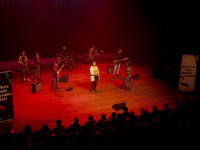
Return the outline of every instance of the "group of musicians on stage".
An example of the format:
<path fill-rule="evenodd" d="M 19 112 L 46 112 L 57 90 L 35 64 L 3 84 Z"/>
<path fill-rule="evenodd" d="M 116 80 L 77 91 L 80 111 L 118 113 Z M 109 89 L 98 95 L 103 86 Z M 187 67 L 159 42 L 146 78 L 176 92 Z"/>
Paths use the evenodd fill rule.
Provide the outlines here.
<path fill-rule="evenodd" d="M 29 71 L 27 61 L 28 63 L 27 55 L 26 57 L 24 50 L 21 54 L 21 56 L 19 56 L 19 60 L 18 61 L 20 64 L 22 71 L 23 80 L 26 81 L 30 81 L 28 77 L 29 77 Z M 34 58 L 35 66 L 34 80 L 36 83 L 36 75 L 37 77 L 40 81 L 40 69 L 41 57 L 40 57 L 38 52 L 36 52 L 36 54 Z M 25 79 L 25 75 L 26 73 L 26 77 Z"/>
<path fill-rule="evenodd" d="M 92 90 L 97 91 L 96 88 L 98 80 L 100 80 L 100 75 L 98 67 L 96 65 L 96 56 L 100 53 L 97 53 L 97 50 L 95 45 L 93 45 L 93 46 L 89 51 L 89 58 L 91 61 L 90 73 L 91 85 L 90 92 L 92 92 Z M 115 72 L 117 77 L 120 77 L 119 74 L 120 67 L 121 63 L 119 63 L 123 60 L 124 61 L 128 59 L 129 58 L 124 58 L 122 54 L 122 49 L 120 48 L 118 48 L 118 52 L 115 53 L 113 57 L 114 68 L 113 71 L 113 75 L 111 79 L 112 80 L 116 79 L 115 78 Z M 63 66 L 60 66 L 61 62 L 61 57 L 57 57 L 55 62 L 53 65 L 53 80 L 51 86 L 51 90 L 53 90 L 53 87 L 56 80 L 56 90 L 60 90 L 60 88 L 58 86 L 59 76 L 60 72 L 64 66 L 64 64 L 61 65 Z M 29 81 L 30 81 L 28 77 L 29 77 L 29 72 L 27 62 L 28 62 L 27 55 L 26 57 L 24 50 L 19 57 L 19 58 L 18 62 L 20 63 L 22 71 L 23 80 L 28 82 Z M 124 84 L 126 91 L 130 91 L 131 83 L 131 74 L 133 71 L 132 67 L 131 62 L 127 62 L 126 75 Z M 35 65 L 34 68 L 35 69 L 34 76 L 34 82 L 36 82 L 36 77 L 41 81 L 40 77 L 40 73 L 41 57 L 40 57 L 38 52 L 37 52 L 34 58 Z M 63 49 L 61 53 L 61 56 L 64 58 L 67 54 L 64 46 Z M 25 77 L 26 74 L 26 79 Z"/>

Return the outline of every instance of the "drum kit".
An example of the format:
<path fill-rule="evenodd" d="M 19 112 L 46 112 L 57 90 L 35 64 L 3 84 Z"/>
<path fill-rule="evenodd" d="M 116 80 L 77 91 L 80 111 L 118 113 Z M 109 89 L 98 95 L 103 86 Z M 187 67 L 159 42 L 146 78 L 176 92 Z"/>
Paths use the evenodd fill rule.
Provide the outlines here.
<path fill-rule="evenodd" d="M 57 56 L 61 58 L 60 66 L 61 64 L 61 67 L 64 63 L 64 69 L 73 70 L 74 68 L 74 58 L 73 60 L 74 56 L 73 53 L 70 55 L 69 56 L 66 52 L 66 55 L 58 54 L 56 54 Z"/>

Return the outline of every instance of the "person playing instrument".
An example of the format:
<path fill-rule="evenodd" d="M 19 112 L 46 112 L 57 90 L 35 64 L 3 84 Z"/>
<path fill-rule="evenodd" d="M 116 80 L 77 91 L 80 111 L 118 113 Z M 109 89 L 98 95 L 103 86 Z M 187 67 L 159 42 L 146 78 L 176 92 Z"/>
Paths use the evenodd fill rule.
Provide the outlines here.
<path fill-rule="evenodd" d="M 126 75 L 124 84 L 126 91 L 130 91 L 131 87 L 131 74 L 133 71 L 132 67 L 131 62 L 127 62 Z"/>
<path fill-rule="evenodd" d="M 67 55 L 65 46 L 64 45 L 61 53 L 61 54 L 63 58 L 64 59 Z"/>
<path fill-rule="evenodd" d="M 67 63 L 69 59 L 69 57 L 66 51 L 66 47 L 64 45 L 63 48 L 61 52 L 62 53 L 58 55 L 61 57 L 61 61 L 59 65 L 61 65 L 58 67 L 61 67 L 64 63 L 65 65 L 65 69 L 67 69 Z"/>
<path fill-rule="evenodd" d="M 29 72 L 27 63 L 28 61 L 27 56 L 26 56 L 24 51 L 23 50 L 20 57 L 19 55 L 19 59 L 18 62 L 20 63 L 22 71 L 23 79 L 23 80 L 28 82 L 29 81 L 30 81 L 28 77 L 29 76 Z M 26 78 L 28 79 L 25 79 L 25 71 L 26 73 Z"/>
<path fill-rule="evenodd" d="M 114 64 L 113 77 L 114 78 L 116 70 L 117 68 L 117 72 L 116 76 L 120 77 L 119 74 L 120 67 L 121 63 L 118 61 L 121 60 L 121 59 L 125 61 L 127 59 L 123 59 L 122 50 L 121 48 L 118 48 L 118 52 L 114 54 L 113 60 L 114 58 Z"/>
<path fill-rule="evenodd" d="M 96 62 L 96 56 L 98 55 L 97 52 L 96 46 L 94 43 L 92 48 L 90 48 L 89 53 L 89 57 L 91 61 L 91 65 L 94 63 L 92 62 Z"/>
<path fill-rule="evenodd" d="M 96 88 L 98 80 L 100 80 L 100 76 L 98 67 L 96 66 L 96 62 L 93 62 L 91 67 L 90 68 L 90 72 L 91 86 L 90 92 L 92 92 L 92 90 L 97 91 Z"/>
<path fill-rule="evenodd" d="M 60 59 L 58 56 L 56 59 L 56 61 L 53 66 L 53 80 L 51 86 L 51 90 L 53 90 L 53 86 L 56 79 L 56 90 L 60 90 L 62 89 L 58 88 L 59 74 L 60 70 L 61 72 L 62 67 L 60 68 L 59 69 Z"/>
<path fill-rule="evenodd" d="M 36 75 L 37 73 L 37 77 L 40 81 L 40 76 L 39 78 L 40 73 L 40 69 L 41 57 L 40 57 L 38 52 L 36 52 L 36 54 L 34 58 L 35 66 L 34 80 L 36 83 Z"/>

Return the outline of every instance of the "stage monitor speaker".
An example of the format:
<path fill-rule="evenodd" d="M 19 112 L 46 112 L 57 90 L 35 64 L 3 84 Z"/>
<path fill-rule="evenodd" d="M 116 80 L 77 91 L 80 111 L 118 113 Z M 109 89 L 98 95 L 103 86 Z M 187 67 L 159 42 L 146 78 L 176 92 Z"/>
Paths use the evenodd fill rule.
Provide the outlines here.
<path fill-rule="evenodd" d="M 32 92 L 37 93 L 37 92 L 42 90 L 42 82 L 38 82 L 40 83 L 32 83 Z"/>
<path fill-rule="evenodd" d="M 84 56 L 83 58 L 82 56 L 81 62 L 86 65 L 89 64 L 91 64 L 91 62 L 89 58 L 89 56 Z"/>
<path fill-rule="evenodd" d="M 68 82 L 69 76 L 66 72 L 59 80 L 59 82 L 66 83 Z"/>
<path fill-rule="evenodd" d="M 126 107 L 126 102 L 122 102 L 122 103 L 115 104 L 111 107 L 116 110 L 120 110 Z"/>
<path fill-rule="evenodd" d="M 138 80 L 139 78 L 139 73 L 136 73 L 130 78 Z"/>
<path fill-rule="evenodd" d="M 107 73 L 113 73 L 114 67 L 112 66 L 107 66 Z"/>

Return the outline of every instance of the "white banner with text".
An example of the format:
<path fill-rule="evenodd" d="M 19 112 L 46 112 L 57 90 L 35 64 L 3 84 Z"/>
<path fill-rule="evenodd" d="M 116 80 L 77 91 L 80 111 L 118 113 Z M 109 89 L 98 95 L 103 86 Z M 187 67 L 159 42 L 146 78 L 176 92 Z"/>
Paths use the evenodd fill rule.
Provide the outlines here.
<path fill-rule="evenodd" d="M 182 92 L 193 92 L 195 91 L 196 75 L 197 71 L 197 67 L 198 55 L 187 54 L 183 54 L 182 57 L 182 61 L 180 71 L 179 86 L 178 90 Z"/>

